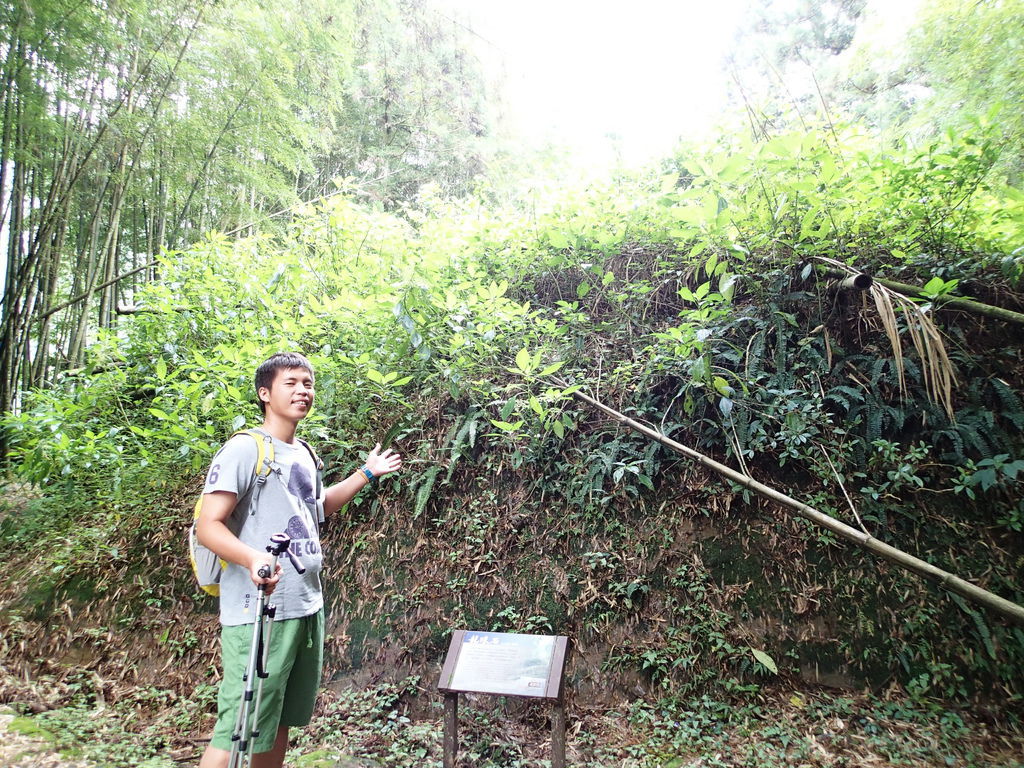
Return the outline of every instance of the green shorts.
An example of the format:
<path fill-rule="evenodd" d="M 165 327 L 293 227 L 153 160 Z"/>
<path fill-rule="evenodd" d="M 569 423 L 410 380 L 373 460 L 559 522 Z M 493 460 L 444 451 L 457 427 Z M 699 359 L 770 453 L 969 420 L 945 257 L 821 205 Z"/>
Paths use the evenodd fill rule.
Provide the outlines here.
<path fill-rule="evenodd" d="M 320 683 L 324 636 L 324 614 L 322 610 L 308 617 L 274 621 L 270 632 L 270 648 L 267 666 L 268 677 L 263 679 L 259 731 L 253 747 L 254 754 L 269 751 L 273 746 L 279 726 L 304 726 L 310 721 Z M 218 713 L 212 741 L 212 746 L 230 751 L 239 707 L 245 688 L 244 678 L 253 636 L 253 624 L 224 626 L 221 633 L 223 676 L 218 697 Z M 259 682 L 257 677 L 253 685 L 254 692 Z"/>

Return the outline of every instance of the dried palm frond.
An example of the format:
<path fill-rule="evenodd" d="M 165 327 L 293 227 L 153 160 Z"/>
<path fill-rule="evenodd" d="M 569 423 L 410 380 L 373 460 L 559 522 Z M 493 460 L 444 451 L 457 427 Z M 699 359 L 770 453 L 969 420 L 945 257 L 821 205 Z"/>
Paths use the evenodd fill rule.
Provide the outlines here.
<path fill-rule="evenodd" d="M 943 408 L 951 420 L 955 419 L 952 401 L 952 392 L 956 382 L 956 374 L 948 355 L 940 332 L 923 306 L 896 292 L 874 281 L 869 289 L 884 330 L 892 349 L 901 395 L 906 395 L 906 388 L 903 347 L 898 320 L 899 313 L 903 316 L 905 330 L 920 360 L 926 395 L 930 400 Z M 859 274 L 857 270 L 841 262 L 825 257 L 814 258 L 849 275 Z"/>

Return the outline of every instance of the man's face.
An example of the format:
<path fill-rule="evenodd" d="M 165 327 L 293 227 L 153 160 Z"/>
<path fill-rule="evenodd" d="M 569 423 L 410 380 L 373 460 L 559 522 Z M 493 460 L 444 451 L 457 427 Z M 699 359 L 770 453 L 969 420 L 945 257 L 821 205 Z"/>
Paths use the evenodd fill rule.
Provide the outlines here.
<path fill-rule="evenodd" d="M 261 399 L 266 405 L 267 412 L 292 421 L 298 421 L 305 417 L 312 408 L 314 399 L 314 377 L 306 368 L 286 368 L 278 370 L 269 388 L 261 388 L 258 393 Z"/>

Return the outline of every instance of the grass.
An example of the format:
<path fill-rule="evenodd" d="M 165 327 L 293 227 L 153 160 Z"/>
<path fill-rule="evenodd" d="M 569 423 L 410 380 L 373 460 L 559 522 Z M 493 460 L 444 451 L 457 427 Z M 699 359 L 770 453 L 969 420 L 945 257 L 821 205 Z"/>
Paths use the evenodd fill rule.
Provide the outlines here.
<path fill-rule="evenodd" d="M 1019 722 L 997 724 L 994 716 L 950 710 L 935 702 L 807 690 L 764 689 L 740 699 L 704 695 L 683 700 L 639 701 L 613 708 L 570 707 L 568 764 L 596 768 L 743 768 L 839 766 L 997 768 L 1024 768 L 1024 733 Z M 46 739 L 56 751 L 70 751 L 107 768 L 165 768 L 196 761 L 204 744 L 200 741 L 213 700 L 209 686 L 189 698 L 155 688 L 133 688 L 105 706 L 79 691 L 68 704 L 37 715 L 16 717 L 12 729 Z M 313 723 L 294 732 L 286 764 L 295 768 L 321 768 L 379 766 L 439 768 L 442 764 L 441 702 L 435 693 L 414 676 L 395 683 L 322 694 Z M 550 728 L 547 705 L 497 697 L 478 697 L 460 705 L 460 766 L 476 768 L 547 768 L 550 764 Z"/>

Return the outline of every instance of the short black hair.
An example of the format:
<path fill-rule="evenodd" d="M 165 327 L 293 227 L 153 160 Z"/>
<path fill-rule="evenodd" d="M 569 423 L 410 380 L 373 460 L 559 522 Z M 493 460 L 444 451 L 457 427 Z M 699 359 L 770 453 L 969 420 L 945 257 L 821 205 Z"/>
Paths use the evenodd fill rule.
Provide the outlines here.
<path fill-rule="evenodd" d="M 273 381 L 278 371 L 284 369 L 300 368 L 305 369 L 313 377 L 314 373 L 310 360 L 301 354 L 293 352 L 274 353 L 257 368 L 255 375 L 255 388 L 257 399 L 261 412 L 265 413 L 265 403 L 259 398 L 259 390 L 264 387 L 270 389 Z"/>

